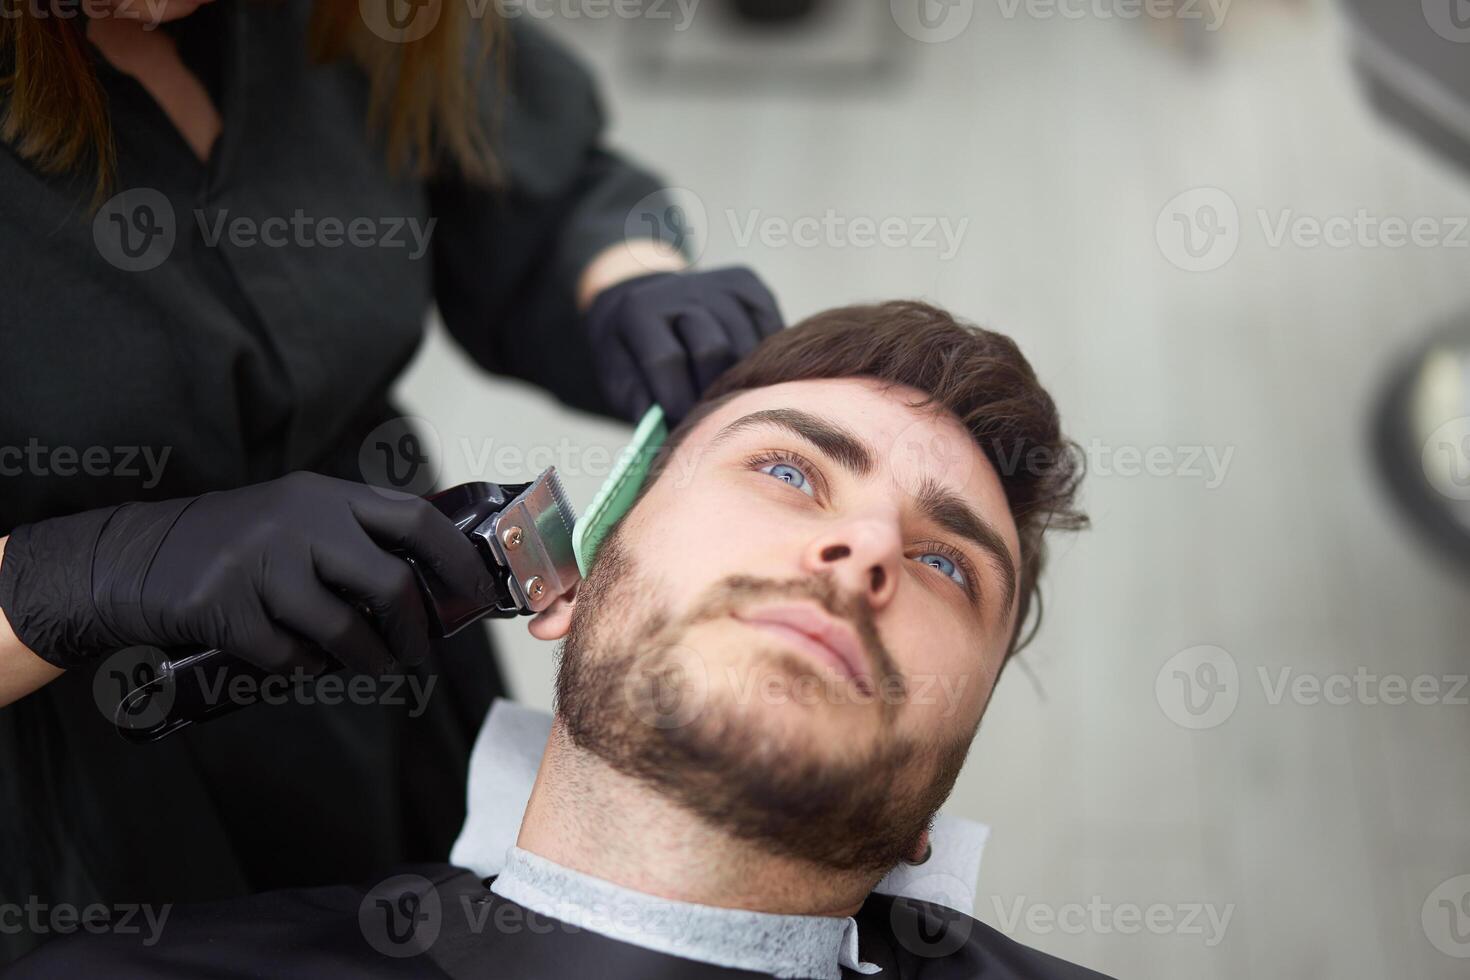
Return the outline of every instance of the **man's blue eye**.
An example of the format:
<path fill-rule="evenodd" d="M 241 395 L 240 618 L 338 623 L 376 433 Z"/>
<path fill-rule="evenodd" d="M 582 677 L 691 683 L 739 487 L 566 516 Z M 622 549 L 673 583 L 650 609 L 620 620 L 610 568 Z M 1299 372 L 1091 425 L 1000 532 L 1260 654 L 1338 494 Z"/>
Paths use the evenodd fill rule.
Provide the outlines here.
<path fill-rule="evenodd" d="M 967 587 L 967 581 L 963 572 L 952 559 L 945 555 L 935 552 L 927 552 L 918 556 L 917 560 L 932 567 L 951 578 L 962 587 Z"/>
<path fill-rule="evenodd" d="M 814 491 L 804 473 L 798 468 L 788 463 L 778 462 L 761 467 L 761 471 L 790 484 L 805 493 L 814 496 Z"/>

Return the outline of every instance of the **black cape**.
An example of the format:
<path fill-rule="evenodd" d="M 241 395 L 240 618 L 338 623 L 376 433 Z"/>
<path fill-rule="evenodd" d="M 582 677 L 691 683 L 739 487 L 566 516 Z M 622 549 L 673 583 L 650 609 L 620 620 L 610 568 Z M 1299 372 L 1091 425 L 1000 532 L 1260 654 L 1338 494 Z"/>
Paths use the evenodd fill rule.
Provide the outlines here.
<path fill-rule="evenodd" d="M 15 978 L 106 975 L 111 978 L 281 977 L 440 977 L 521 980 L 563 980 L 568 977 L 596 977 L 600 980 L 753 980 L 766 974 L 714 966 L 638 947 L 545 917 L 490 892 L 490 880 L 449 865 L 411 866 L 365 887 L 342 886 L 267 893 L 243 899 L 172 908 L 156 930 L 139 914 L 112 932 L 76 933 L 50 943 L 15 965 L 5 976 Z M 857 914 L 861 959 L 882 967 L 877 980 L 984 977 L 988 980 L 1081 980 L 1102 975 L 1023 946 L 969 916 L 925 902 L 873 894 Z M 861 974 L 843 969 L 843 980 L 856 980 Z"/>

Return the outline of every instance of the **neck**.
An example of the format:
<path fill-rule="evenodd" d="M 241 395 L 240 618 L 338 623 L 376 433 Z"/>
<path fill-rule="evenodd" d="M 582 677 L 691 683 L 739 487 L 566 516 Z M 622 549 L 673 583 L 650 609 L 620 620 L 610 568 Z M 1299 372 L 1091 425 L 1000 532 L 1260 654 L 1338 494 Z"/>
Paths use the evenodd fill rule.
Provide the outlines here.
<path fill-rule="evenodd" d="M 553 728 L 519 834 L 517 846 L 566 867 L 663 899 L 770 913 L 836 916 L 854 915 L 879 879 L 869 872 L 840 872 L 797 859 L 772 854 L 756 843 L 737 839 L 668 800 L 646 785 L 614 770 L 596 756 L 575 746 L 558 718 Z"/>

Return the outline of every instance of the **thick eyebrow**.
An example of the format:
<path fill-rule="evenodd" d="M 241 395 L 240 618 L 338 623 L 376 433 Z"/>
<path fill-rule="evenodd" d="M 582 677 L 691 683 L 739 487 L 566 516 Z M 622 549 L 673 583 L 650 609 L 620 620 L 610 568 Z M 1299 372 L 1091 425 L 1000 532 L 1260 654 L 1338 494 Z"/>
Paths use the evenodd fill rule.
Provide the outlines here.
<path fill-rule="evenodd" d="M 963 498 L 930 477 L 923 481 L 916 496 L 917 508 L 922 516 L 942 530 L 967 540 L 985 553 L 1002 578 L 1003 608 L 1008 616 L 1015 600 L 1018 578 L 1016 567 L 1004 538 L 994 526 L 971 507 Z M 727 424 L 707 444 L 712 447 L 738 432 L 752 428 L 771 427 L 783 429 L 804 440 L 854 474 L 864 477 L 873 471 L 875 454 L 868 444 L 845 427 L 831 420 L 798 409 L 769 409 L 748 414 Z"/>
<path fill-rule="evenodd" d="M 1001 577 L 1003 589 L 1003 608 L 1008 615 L 1015 597 L 1017 588 L 1017 571 L 1008 546 L 998 530 L 959 496 L 930 478 L 925 478 L 917 496 L 918 508 L 927 519 L 942 529 L 969 541 L 985 552 Z"/>
<path fill-rule="evenodd" d="M 873 470 L 875 454 L 868 444 L 845 427 L 831 420 L 798 409 L 770 409 L 752 413 L 728 423 L 708 443 L 711 448 L 738 431 L 765 426 L 781 428 L 810 443 L 825 455 L 858 476 L 866 476 Z"/>

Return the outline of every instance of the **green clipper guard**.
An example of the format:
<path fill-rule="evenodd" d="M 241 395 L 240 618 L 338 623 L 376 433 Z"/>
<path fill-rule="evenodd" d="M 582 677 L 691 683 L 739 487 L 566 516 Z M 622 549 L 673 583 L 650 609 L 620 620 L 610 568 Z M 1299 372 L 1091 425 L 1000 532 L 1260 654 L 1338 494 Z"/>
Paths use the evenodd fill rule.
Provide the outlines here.
<path fill-rule="evenodd" d="M 610 529 L 631 507 L 648 475 L 653 462 L 668 433 L 662 408 L 656 404 L 643 416 L 636 428 L 632 440 L 624 450 L 612 471 L 588 507 L 575 524 L 572 537 L 574 555 L 581 575 L 586 577 L 601 543 Z"/>

